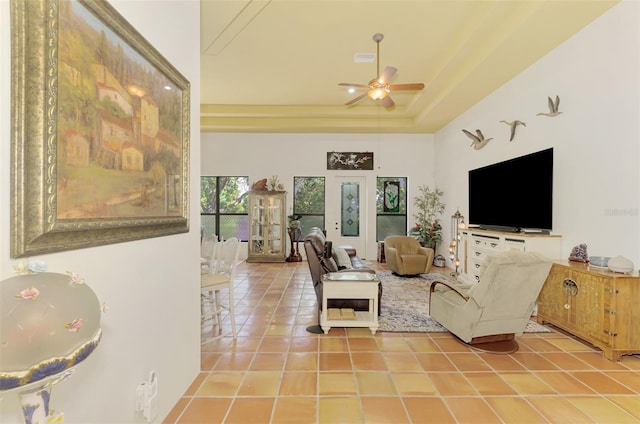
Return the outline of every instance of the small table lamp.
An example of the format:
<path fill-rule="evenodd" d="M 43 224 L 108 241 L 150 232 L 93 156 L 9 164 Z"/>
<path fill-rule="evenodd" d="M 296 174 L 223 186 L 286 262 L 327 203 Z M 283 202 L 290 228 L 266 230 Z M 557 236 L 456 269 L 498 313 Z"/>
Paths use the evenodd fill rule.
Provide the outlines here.
<path fill-rule="evenodd" d="M 100 321 L 102 309 L 97 297 L 91 288 L 75 273 L 63 274 L 44 272 L 34 272 L 9 278 L 0 282 L 0 390 L 21 389 L 19 393 L 25 423 L 42 422 L 61 417 L 49 410 L 49 401 L 52 385 L 73 373 L 74 367 L 87 358 L 99 344 L 101 337 Z"/>

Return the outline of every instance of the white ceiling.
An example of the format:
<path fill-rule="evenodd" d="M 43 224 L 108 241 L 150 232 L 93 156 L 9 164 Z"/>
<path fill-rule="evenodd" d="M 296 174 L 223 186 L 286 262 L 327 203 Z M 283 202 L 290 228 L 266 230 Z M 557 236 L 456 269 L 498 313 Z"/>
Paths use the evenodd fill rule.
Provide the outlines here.
<path fill-rule="evenodd" d="M 614 5 L 619 0 L 490 0 L 201 0 L 201 128 L 203 132 L 344 132 L 433 133 L 529 66 Z M 340 82 L 365 84 L 377 76 L 376 63 L 354 63 L 355 53 L 376 53 L 376 44 L 372 38 L 375 33 L 385 34 L 380 46 L 380 67 L 393 66 L 399 70 L 390 83 L 425 83 L 425 89 L 418 92 L 390 92 L 396 107 L 388 109 L 367 97 L 350 108 L 343 104 L 362 93 L 349 94 Z"/>

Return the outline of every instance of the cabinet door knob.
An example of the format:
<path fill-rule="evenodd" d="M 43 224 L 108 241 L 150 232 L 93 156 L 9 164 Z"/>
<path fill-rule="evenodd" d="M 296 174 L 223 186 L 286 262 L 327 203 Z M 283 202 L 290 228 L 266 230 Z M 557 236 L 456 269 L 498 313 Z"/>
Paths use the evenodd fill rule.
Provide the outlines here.
<path fill-rule="evenodd" d="M 571 279 L 568 278 L 563 280 L 562 285 L 563 289 L 567 294 L 572 296 L 576 296 L 578 292 L 578 287 L 576 283 Z"/>

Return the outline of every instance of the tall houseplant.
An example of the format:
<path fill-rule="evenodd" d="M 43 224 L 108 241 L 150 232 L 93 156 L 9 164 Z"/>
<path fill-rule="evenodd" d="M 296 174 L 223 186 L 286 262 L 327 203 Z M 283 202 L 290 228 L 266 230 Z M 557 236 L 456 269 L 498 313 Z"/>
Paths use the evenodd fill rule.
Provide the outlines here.
<path fill-rule="evenodd" d="M 414 198 L 414 205 L 418 211 L 413 215 L 416 220 L 416 225 L 409 231 L 409 235 L 414 237 L 424 246 L 436 249 L 438 243 L 442 241 L 441 225 L 438 219 L 445 209 L 445 204 L 441 202 L 441 197 L 445 193 L 437 188 L 432 190 L 426 185 L 419 186 L 420 195 Z"/>

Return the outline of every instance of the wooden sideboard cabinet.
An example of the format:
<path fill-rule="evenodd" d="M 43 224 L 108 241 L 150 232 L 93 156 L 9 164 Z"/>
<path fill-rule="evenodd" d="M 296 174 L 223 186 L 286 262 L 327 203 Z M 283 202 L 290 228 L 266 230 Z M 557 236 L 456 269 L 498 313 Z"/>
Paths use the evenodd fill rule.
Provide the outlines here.
<path fill-rule="evenodd" d="M 537 322 L 542 323 L 550 323 L 584 340 L 601 349 L 608 360 L 618 361 L 623 354 L 640 353 L 640 309 L 638 305 L 640 301 L 640 278 L 636 272 L 632 274 L 621 274 L 575 262 L 564 261 L 554 263 L 538 298 Z"/>

